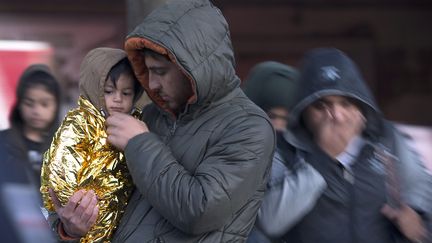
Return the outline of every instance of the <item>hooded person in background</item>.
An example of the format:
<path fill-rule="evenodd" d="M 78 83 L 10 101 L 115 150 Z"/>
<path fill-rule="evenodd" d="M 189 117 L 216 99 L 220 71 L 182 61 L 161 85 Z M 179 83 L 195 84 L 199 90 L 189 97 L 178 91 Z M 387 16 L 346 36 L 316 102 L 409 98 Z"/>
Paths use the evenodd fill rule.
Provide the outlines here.
<path fill-rule="evenodd" d="M 10 128 L 0 132 L 0 224 L 3 242 L 53 242 L 54 240 L 48 225 L 40 209 L 41 201 L 38 192 L 42 155 L 48 148 L 58 124 L 58 116 L 61 97 L 60 86 L 49 67 L 44 64 L 33 64 L 24 70 L 19 80 L 16 92 L 16 102 L 12 109 L 10 117 Z"/>
<path fill-rule="evenodd" d="M 290 110 L 293 104 L 295 95 L 299 85 L 299 74 L 297 69 L 284 64 L 272 61 L 268 61 L 257 64 L 253 67 L 244 83 L 243 88 L 247 96 L 268 114 L 276 131 L 277 137 L 277 148 L 273 158 L 271 176 L 267 185 L 267 189 L 258 216 L 256 226 L 252 231 L 247 241 L 249 243 L 263 243 L 275 241 L 263 232 L 281 231 L 285 230 L 291 225 L 302 217 L 312 206 L 318 196 L 325 187 L 325 181 L 312 166 L 305 163 L 300 163 L 294 168 L 290 167 L 290 154 L 291 150 L 284 147 L 286 143 L 284 134 L 288 133 L 287 129 Z M 287 202 L 282 211 L 275 208 L 281 201 Z M 271 210 L 271 218 L 267 218 L 267 211 Z M 290 197 L 289 201 L 280 198 L 282 197 Z"/>
<path fill-rule="evenodd" d="M 128 115 L 117 113 L 107 118 L 108 141 L 125 152 L 127 164 L 136 187 L 112 242 L 244 242 L 253 226 L 264 192 L 275 144 L 275 135 L 267 115 L 247 98 L 240 88 L 240 80 L 235 74 L 233 53 L 228 25 L 220 11 L 207 0 L 174 0 L 153 11 L 127 38 L 125 48 L 137 77 L 154 103 L 144 107 L 141 122 Z"/>
<path fill-rule="evenodd" d="M 423 224 L 431 211 L 431 180 L 422 163 L 406 144 L 401 135 L 391 124 L 383 118 L 372 96 L 356 66 L 342 51 L 331 48 L 320 48 L 312 50 L 305 54 L 300 71 L 300 83 L 296 100 L 289 120 L 290 132 L 285 134 L 286 140 L 284 147 L 291 150 L 292 157 L 288 160 L 294 168 L 298 163 L 306 163 L 312 166 L 325 181 L 326 187 L 318 197 L 309 211 L 292 229 L 291 225 L 282 231 L 279 225 L 272 225 L 278 229 L 267 233 L 273 236 L 282 236 L 282 241 L 307 243 L 328 242 L 394 243 L 405 237 L 414 242 L 420 242 L 430 239 Z M 270 219 L 277 216 L 277 212 L 292 209 L 286 207 L 295 197 L 281 196 L 282 200 L 266 213 L 267 223 L 271 224 Z"/>
<path fill-rule="evenodd" d="M 10 117 L 10 128 L 0 132 L 0 144 L 5 152 L 3 156 L 3 161 L 17 163 L 21 165 L 14 165 L 22 167 L 27 172 L 30 172 L 30 180 L 34 182 L 35 186 L 39 188 L 40 182 L 40 173 L 43 153 L 48 149 L 55 131 L 58 126 L 58 118 L 61 99 L 61 90 L 60 85 L 47 65 L 41 64 L 33 64 L 24 71 L 19 80 L 16 92 L 16 102 L 12 109 Z"/>
<path fill-rule="evenodd" d="M 298 82 L 298 71 L 294 68 L 278 62 L 272 61 L 266 61 L 256 65 L 252 68 L 244 82 L 243 89 L 246 95 L 256 104 L 267 113 L 271 120 L 273 126 L 277 132 L 281 132 L 286 131 L 288 123 L 289 109 L 293 102 L 294 96 Z"/>

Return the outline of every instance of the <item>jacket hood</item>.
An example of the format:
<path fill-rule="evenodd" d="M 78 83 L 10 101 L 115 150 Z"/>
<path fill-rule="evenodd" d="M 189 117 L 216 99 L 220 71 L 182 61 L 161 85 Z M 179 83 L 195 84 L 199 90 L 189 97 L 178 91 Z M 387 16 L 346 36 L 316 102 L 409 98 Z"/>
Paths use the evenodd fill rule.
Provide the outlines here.
<path fill-rule="evenodd" d="M 182 71 L 190 80 L 194 95 L 188 100 L 189 112 L 205 107 L 218 100 L 240 85 L 240 79 L 235 75 L 234 62 L 234 56 L 227 22 L 219 10 L 207 0 L 175 0 L 158 8 L 148 15 L 141 24 L 136 27 L 128 36 L 125 45 L 125 49 L 132 64 L 138 79 L 142 84 L 153 101 L 162 108 L 163 101 L 149 90 L 147 69 L 142 52 L 143 49 L 150 49 L 158 53 L 168 56 L 170 60 L 177 64 Z"/>
<path fill-rule="evenodd" d="M 38 73 L 42 73 L 47 76 L 55 80 L 56 80 L 50 69 L 47 65 L 43 64 L 33 64 L 24 70 L 20 78 L 19 83 L 26 82 L 23 80 L 27 79 L 31 79 L 33 76 L 34 75 Z"/>
<path fill-rule="evenodd" d="M 106 110 L 106 107 L 104 97 L 104 86 L 110 71 L 116 64 L 125 58 L 127 58 L 126 53 L 120 49 L 101 47 L 103 48 L 97 48 L 92 50 L 85 56 L 80 68 L 80 81 L 79 85 L 80 95 L 91 102 L 97 110 Z M 140 108 L 148 102 L 144 94 L 136 94 L 140 96 L 135 98 L 134 106 Z"/>
<path fill-rule="evenodd" d="M 305 108 L 319 99 L 324 96 L 333 95 L 339 95 L 349 97 L 357 101 L 361 108 L 368 122 L 368 128 L 376 130 L 380 125 L 381 114 L 371 93 L 359 71 L 358 67 L 346 54 L 339 50 L 334 48 L 317 48 L 306 53 L 302 61 L 300 71 L 300 87 L 299 87 L 290 118 L 290 126 L 295 127 L 300 125 L 301 116 Z"/>
<path fill-rule="evenodd" d="M 275 107 L 284 107 L 289 111 L 294 101 L 294 95 L 298 85 L 298 79 L 299 75 L 296 69 L 287 65 L 277 62 L 271 61 L 267 61 L 258 64 L 253 67 L 244 83 L 245 83 L 243 87 L 245 94 L 256 104 L 265 111 Z"/>

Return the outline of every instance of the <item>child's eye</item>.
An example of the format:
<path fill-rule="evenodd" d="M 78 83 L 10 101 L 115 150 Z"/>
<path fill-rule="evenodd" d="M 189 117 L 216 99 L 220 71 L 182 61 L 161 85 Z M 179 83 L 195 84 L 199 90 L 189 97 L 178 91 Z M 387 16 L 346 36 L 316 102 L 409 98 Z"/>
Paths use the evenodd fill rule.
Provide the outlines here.
<path fill-rule="evenodd" d="M 42 102 L 41 105 L 45 108 L 49 107 L 50 105 L 50 103 L 48 102 Z"/>
<path fill-rule="evenodd" d="M 24 100 L 23 103 L 24 106 L 31 107 L 34 105 L 34 102 L 29 100 Z"/>
<path fill-rule="evenodd" d="M 124 97 L 125 96 L 129 96 L 133 95 L 133 92 L 123 92 Z"/>
<path fill-rule="evenodd" d="M 110 94 L 114 91 L 110 90 L 104 90 L 104 93 L 106 94 Z"/>

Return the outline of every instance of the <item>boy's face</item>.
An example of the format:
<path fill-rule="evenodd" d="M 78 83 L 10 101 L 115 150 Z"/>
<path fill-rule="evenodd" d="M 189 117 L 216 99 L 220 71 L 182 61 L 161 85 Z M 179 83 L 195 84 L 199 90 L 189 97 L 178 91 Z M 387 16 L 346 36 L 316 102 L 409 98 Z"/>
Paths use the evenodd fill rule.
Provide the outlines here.
<path fill-rule="evenodd" d="M 150 55 L 145 55 L 145 63 L 149 71 L 149 88 L 152 92 L 160 97 L 165 103 L 166 108 L 178 114 L 185 106 L 188 100 L 192 95 L 193 93 L 190 82 L 178 67 L 172 62 L 162 56 L 156 58 Z"/>
<path fill-rule="evenodd" d="M 111 116 L 115 112 L 128 113 L 132 110 L 135 93 L 134 90 L 134 79 L 128 74 L 123 73 L 119 77 L 115 86 L 112 80 L 108 79 L 105 84 L 104 89 L 104 95 L 107 111 Z"/>

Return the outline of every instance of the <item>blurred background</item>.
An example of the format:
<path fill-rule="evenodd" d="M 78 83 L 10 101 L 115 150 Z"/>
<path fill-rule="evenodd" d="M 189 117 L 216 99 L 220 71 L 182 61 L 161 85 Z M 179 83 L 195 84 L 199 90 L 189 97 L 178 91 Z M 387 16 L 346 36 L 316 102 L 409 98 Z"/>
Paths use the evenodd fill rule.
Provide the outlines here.
<path fill-rule="evenodd" d="M 296 66 L 304 51 L 318 46 L 332 46 L 343 50 L 357 62 L 387 118 L 400 123 L 402 128 L 422 146 L 428 161 L 432 161 L 432 157 L 428 152 L 432 146 L 432 113 L 429 105 L 432 105 L 432 33 L 431 29 L 432 17 L 432 1 L 426 0 L 216 0 L 212 2 L 221 9 L 230 26 L 237 64 L 237 74 L 244 79 L 252 66 L 261 61 L 273 60 Z M 78 93 L 79 66 L 85 54 L 92 48 L 104 46 L 122 48 L 125 36 L 153 9 L 165 0 L 0 0 L 0 129 L 6 128 L 9 109 L 13 103 L 16 82 L 23 69 L 33 62 L 42 62 L 50 65 L 62 83 L 64 91 L 64 102 L 63 113 L 75 106 Z"/>

